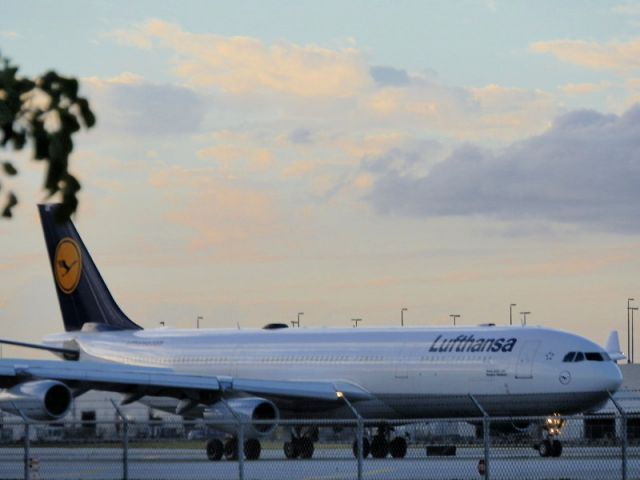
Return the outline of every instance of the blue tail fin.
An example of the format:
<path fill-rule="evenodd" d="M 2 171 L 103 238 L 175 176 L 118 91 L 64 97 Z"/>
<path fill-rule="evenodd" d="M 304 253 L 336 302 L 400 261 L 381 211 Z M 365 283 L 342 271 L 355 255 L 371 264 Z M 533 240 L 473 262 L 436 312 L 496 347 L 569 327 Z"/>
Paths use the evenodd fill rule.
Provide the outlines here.
<path fill-rule="evenodd" d="M 84 328 L 129 330 L 142 329 L 124 314 L 114 300 L 73 224 L 70 220 L 58 222 L 57 217 L 58 204 L 47 204 L 38 206 L 59 302 L 66 331 L 76 331 Z"/>

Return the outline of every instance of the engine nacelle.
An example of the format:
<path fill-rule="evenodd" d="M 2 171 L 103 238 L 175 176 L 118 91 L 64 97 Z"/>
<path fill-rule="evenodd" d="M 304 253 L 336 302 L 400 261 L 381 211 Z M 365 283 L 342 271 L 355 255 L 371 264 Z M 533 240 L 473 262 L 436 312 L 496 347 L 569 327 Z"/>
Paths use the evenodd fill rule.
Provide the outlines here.
<path fill-rule="evenodd" d="M 9 389 L 0 390 L 0 409 L 19 416 L 21 411 L 26 417 L 32 420 L 43 421 L 57 420 L 65 416 L 69 410 L 73 399 L 70 389 L 63 383 L 53 380 L 35 380 L 19 384 Z"/>
<path fill-rule="evenodd" d="M 249 438 L 266 436 L 272 433 L 278 425 L 280 415 L 276 406 L 270 401 L 266 399 L 258 397 L 244 397 L 242 398 L 229 399 L 225 402 L 220 401 L 208 407 L 204 411 L 204 418 L 206 421 L 213 422 L 212 427 L 219 430 L 232 434 L 236 434 L 238 430 L 238 420 L 241 421 L 244 427 L 244 435 Z"/>

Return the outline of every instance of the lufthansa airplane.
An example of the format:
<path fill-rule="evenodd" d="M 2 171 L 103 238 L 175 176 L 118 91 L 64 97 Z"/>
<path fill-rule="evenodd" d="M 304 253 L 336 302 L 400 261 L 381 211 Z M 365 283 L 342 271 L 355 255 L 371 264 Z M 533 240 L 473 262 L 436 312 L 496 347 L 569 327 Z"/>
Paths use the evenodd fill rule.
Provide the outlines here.
<path fill-rule="evenodd" d="M 124 404 L 136 401 L 189 418 L 209 419 L 231 435 L 225 442 L 213 438 L 206 443 L 209 459 L 237 458 L 239 448 L 233 423 L 241 418 L 245 423 L 243 453 L 249 460 L 260 456 L 260 438 L 272 433 L 281 419 L 354 419 L 354 411 L 364 419 L 375 419 L 375 434 L 362 440 L 363 455 L 404 457 L 408 446 L 404 437 L 394 433 L 384 419 L 402 419 L 408 423 L 415 419 L 445 417 L 478 417 L 482 409 L 492 416 L 558 415 L 597 410 L 620 386 L 623 378 L 615 361 L 623 357 L 614 331 L 605 349 L 578 335 L 540 327 L 500 327 L 492 325 L 451 328 L 351 328 L 291 329 L 280 323 L 261 329 L 240 330 L 155 328 L 145 330 L 128 318 L 116 304 L 72 222 L 56 223 L 57 204 L 39 205 L 39 210 L 65 329 L 63 333 L 47 336 L 41 345 L 4 340 L 0 342 L 48 350 L 65 360 L 0 360 L 0 408 L 36 420 L 59 420 L 67 414 L 74 398 L 90 390 L 121 392 Z M 283 449 L 288 458 L 311 458 L 318 428 L 294 427 Z M 542 456 L 560 456 L 562 446 L 551 428 L 536 445 Z"/>

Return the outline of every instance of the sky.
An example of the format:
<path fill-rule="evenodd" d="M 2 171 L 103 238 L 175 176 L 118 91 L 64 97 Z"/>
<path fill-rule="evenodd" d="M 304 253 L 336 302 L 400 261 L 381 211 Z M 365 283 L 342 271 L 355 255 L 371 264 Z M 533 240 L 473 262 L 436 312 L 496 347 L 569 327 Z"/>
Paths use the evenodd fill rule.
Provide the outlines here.
<path fill-rule="evenodd" d="M 4 2 L 0 19 L 0 52 L 19 66 L 21 75 L 36 76 L 50 69 L 77 78 L 98 119 L 96 127 L 77 136 L 70 167 L 84 185 L 75 222 L 118 303 L 133 320 L 148 329 L 161 325 L 193 329 L 198 315 L 206 328 L 257 328 L 271 322 L 291 322 L 300 311 L 302 327 L 351 327 L 353 318 L 362 318 L 361 326 L 399 325 L 403 307 L 406 326 L 451 325 L 451 314 L 459 314 L 458 324 L 509 323 L 509 304 L 517 325 L 527 310 L 527 323 L 573 331 L 603 344 L 610 330 L 617 329 L 626 347 L 627 297 L 640 297 L 640 214 L 640 3 L 620 1 L 240 1 L 38 1 Z M 3 337 L 35 342 L 63 328 L 35 206 L 44 199 L 42 166 L 23 153 L 0 151 L 0 157 L 16 158 L 21 174 L 9 182 L 21 198 L 13 220 L 0 222 L 0 323 Z M 4 346 L 4 355 L 36 355 Z"/>

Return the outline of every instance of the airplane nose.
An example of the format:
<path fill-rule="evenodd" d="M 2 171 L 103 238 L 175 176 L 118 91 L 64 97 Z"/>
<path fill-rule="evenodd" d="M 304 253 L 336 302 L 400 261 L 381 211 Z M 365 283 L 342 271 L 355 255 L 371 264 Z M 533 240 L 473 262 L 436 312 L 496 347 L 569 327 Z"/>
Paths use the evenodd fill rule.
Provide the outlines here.
<path fill-rule="evenodd" d="M 603 383 L 606 390 L 612 393 L 616 392 L 619 389 L 623 382 L 623 378 L 622 373 L 620 369 L 615 363 L 611 363 L 604 373 L 603 378 Z"/>

